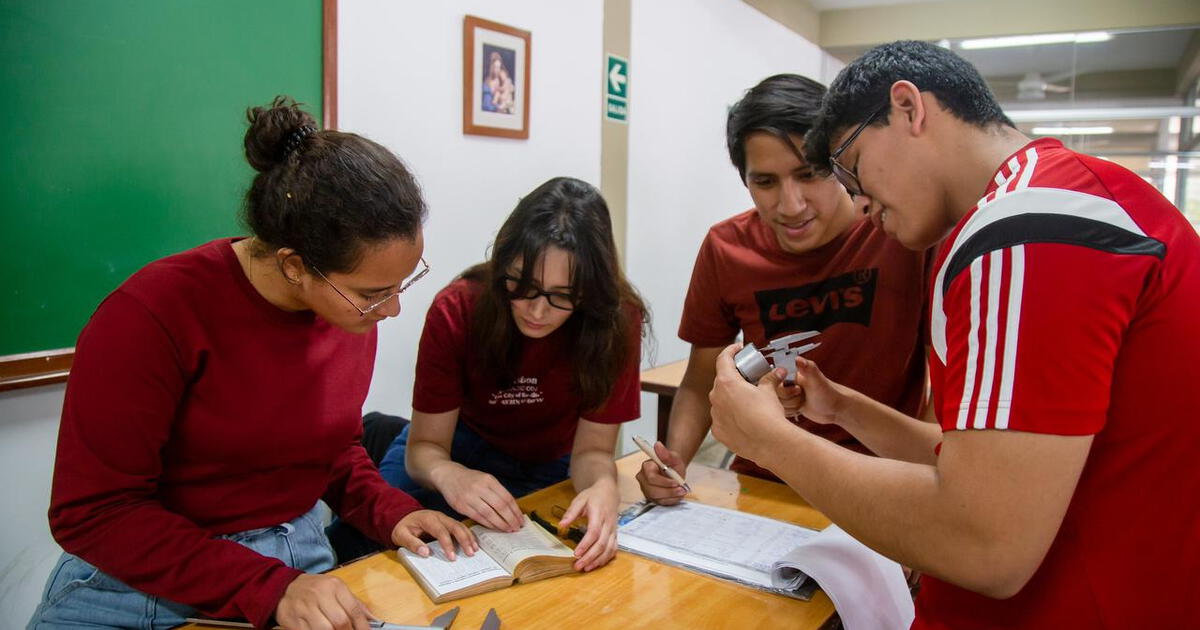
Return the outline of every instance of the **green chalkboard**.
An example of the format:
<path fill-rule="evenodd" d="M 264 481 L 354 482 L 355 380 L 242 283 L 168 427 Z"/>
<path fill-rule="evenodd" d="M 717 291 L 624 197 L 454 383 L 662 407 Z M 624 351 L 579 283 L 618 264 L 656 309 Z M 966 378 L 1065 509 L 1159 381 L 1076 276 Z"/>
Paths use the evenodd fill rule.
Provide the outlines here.
<path fill-rule="evenodd" d="M 241 156 L 245 108 L 283 94 L 294 96 L 320 121 L 322 90 L 322 5 L 320 0 L 0 0 L 0 156 L 0 356 L 72 346 L 82 326 L 103 297 L 145 263 L 218 237 L 240 233 L 236 216 L 253 172 Z"/>

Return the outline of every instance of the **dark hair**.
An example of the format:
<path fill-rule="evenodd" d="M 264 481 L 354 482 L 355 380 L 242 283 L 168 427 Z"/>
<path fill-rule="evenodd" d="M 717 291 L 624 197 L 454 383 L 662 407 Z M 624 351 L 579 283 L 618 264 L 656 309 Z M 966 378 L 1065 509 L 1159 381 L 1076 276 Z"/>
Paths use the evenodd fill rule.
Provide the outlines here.
<path fill-rule="evenodd" d="M 749 135 L 756 132 L 766 132 L 776 136 L 791 148 L 803 160 L 801 149 L 792 142 L 791 135 L 803 137 L 813 125 L 815 116 L 825 92 L 824 86 L 813 80 L 794 74 L 777 74 L 765 79 L 747 91 L 743 98 L 733 105 L 728 112 L 726 131 L 726 141 L 730 158 L 744 183 L 746 165 L 745 142 Z"/>
<path fill-rule="evenodd" d="M 396 156 L 380 145 L 356 134 L 329 130 L 317 131 L 315 120 L 288 97 L 279 96 L 267 107 L 250 107 L 246 114 L 250 124 L 244 139 L 246 160 L 258 172 L 246 194 L 241 220 L 262 244 L 262 250 L 286 247 L 299 252 L 306 264 L 326 272 L 346 272 L 355 268 L 365 248 L 392 238 L 416 239 L 427 211 L 420 189 L 413 176 Z"/>
<path fill-rule="evenodd" d="M 906 80 L 912 82 L 919 90 L 932 93 L 943 107 L 958 119 L 982 127 L 997 125 L 1015 126 L 1004 113 L 984 80 L 972 65 L 948 49 L 926 42 L 907 40 L 876 46 L 844 68 L 830 86 L 812 129 L 806 137 L 805 148 L 808 161 L 815 169 L 825 172 L 829 170 L 830 143 L 843 129 L 860 124 L 889 103 L 891 86 L 897 81 Z M 881 114 L 873 121 L 873 125 L 886 125 L 887 117 Z"/>
<path fill-rule="evenodd" d="M 523 339 L 511 316 L 510 297 L 503 277 L 511 264 L 520 261 L 522 266 L 516 293 L 521 296 L 532 286 L 535 264 L 549 246 L 556 246 L 572 254 L 571 283 L 576 305 L 571 317 L 564 323 L 574 367 L 574 381 L 585 412 L 599 408 L 609 396 L 618 377 L 637 346 L 630 337 L 634 317 L 640 319 L 644 336 L 648 330 L 647 308 L 636 290 L 627 282 L 619 266 L 608 207 L 597 189 L 578 179 L 559 177 L 549 180 L 520 200 L 497 234 L 489 260 L 464 271 L 462 277 L 481 283 L 483 290 L 475 310 L 472 327 L 473 340 L 480 350 L 484 373 L 497 375 L 500 386 L 509 387 L 515 378 Z"/>

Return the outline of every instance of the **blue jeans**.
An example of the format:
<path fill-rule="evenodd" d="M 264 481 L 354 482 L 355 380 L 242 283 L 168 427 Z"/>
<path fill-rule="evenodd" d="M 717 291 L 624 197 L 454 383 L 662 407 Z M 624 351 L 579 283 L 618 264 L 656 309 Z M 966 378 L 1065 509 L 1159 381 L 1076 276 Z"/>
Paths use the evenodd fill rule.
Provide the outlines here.
<path fill-rule="evenodd" d="M 520 497 L 564 480 L 569 476 L 570 454 L 548 462 L 524 462 L 516 459 L 495 448 L 459 420 L 452 440 L 451 459 L 471 469 L 491 474 L 515 497 Z M 380 464 L 380 473 L 388 483 L 410 494 L 428 508 L 438 510 L 456 519 L 465 518 L 450 507 L 438 492 L 418 485 L 407 473 L 404 463 L 408 437 L 411 424 L 396 437 Z"/>
<path fill-rule="evenodd" d="M 164 630 L 185 623 L 185 618 L 198 615 L 194 608 L 135 590 L 75 555 L 64 553 L 49 575 L 41 603 L 27 626 L 27 630 L 110 629 Z M 327 571 L 334 566 L 333 552 L 324 534 L 320 508 L 315 508 L 289 522 L 275 526 L 218 536 L 238 543 L 265 556 L 279 559 L 289 566 L 311 573 Z"/>

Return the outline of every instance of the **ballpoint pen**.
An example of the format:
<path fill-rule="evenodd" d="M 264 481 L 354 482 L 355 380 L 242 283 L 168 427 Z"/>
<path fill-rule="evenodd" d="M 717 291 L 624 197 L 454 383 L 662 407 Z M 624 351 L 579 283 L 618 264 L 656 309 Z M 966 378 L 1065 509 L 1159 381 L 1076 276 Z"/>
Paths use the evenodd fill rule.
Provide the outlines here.
<path fill-rule="evenodd" d="M 682 486 L 687 493 L 691 493 L 691 489 L 682 476 L 676 471 L 668 466 L 658 457 L 653 448 L 645 439 L 640 436 L 635 435 L 632 439 L 639 448 L 658 465 L 664 474 Z"/>

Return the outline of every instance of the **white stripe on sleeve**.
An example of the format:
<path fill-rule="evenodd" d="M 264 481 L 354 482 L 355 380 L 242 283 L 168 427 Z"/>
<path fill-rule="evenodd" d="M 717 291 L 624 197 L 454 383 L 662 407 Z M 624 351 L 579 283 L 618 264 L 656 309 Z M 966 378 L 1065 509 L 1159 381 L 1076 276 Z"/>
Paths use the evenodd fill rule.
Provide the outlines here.
<path fill-rule="evenodd" d="M 959 407 L 959 412 L 956 424 L 957 429 L 965 431 L 974 391 L 975 374 L 977 370 L 978 346 L 980 287 L 982 272 L 982 256 L 972 261 L 969 268 L 970 278 L 970 318 L 971 324 L 967 340 L 968 346 L 968 356 L 965 364 L 963 388 L 963 394 Z"/>
<path fill-rule="evenodd" d="M 986 256 L 989 263 L 989 269 L 987 281 L 986 327 L 982 358 L 983 362 L 978 399 L 974 409 L 975 414 L 972 428 L 979 429 L 986 428 L 986 422 L 991 403 L 991 393 L 994 380 L 998 335 L 999 301 L 1003 260 L 1003 250 L 990 252 Z"/>
<path fill-rule="evenodd" d="M 1016 245 L 1010 249 L 1010 280 L 1005 331 L 1005 346 L 1003 350 L 1003 360 L 995 423 L 995 429 L 1007 429 L 1012 399 L 1015 374 L 1015 366 L 1018 350 L 1018 338 L 1023 291 L 1024 269 L 1024 245 Z"/>

